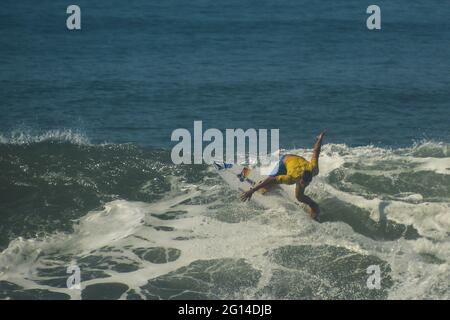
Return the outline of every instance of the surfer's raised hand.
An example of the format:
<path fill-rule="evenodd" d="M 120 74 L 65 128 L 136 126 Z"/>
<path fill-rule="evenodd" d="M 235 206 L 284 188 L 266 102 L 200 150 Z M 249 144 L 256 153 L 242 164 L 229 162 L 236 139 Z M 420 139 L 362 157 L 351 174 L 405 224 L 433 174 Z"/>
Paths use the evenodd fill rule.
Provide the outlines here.
<path fill-rule="evenodd" d="M 240 199 L 244 202 L 250 200 L 252 196 L 254 191 L 252 190 L 254 189 L 251 189 L 247 191 L 242 193 Z"/>
<path fill-rule="evenodd" d="M 317 136 L 317 140 L 322 140 L 327 131 L 328 130 L 324 130 Z"/>

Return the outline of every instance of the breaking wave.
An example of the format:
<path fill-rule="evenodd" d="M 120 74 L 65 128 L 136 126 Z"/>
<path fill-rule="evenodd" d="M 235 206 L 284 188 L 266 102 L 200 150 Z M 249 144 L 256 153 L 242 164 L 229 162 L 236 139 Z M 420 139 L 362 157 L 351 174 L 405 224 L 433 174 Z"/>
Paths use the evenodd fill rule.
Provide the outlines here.
<path fill-rule="evenodd" d="M 0 137 L 0 198 L 0 299 L 183 299 L 187 298 L 226 299 L 450 299 L 448 285 L 450 241 L 450 160 L 448 143 L 425 142 L 404 149 L 389 149 L 371 146 L 353 147 L 336 144 L 325 144 L 320 159 L 320 174 L 306 191 L 322 208 L 321 223 L 311 221 L 302 209 L 279 205 L 267 208 L 241 203 L 236 195 L 207 165 L 176 166 L 171 163 L 169 151 L 143 148 L 130 144 L 91 144 L 85 135 L 70 131 L 50 131 L 41 135 L 18 133 Z M 74 265 L 80 267 L 82 290 L 67 290 L 68 267 Z M 368 289 L 367 284 L 367 267 L 378 264 L 382 277 L 380 289 Z M 312 150 L 296 149 L 288 152 L 309 156 Z"/>

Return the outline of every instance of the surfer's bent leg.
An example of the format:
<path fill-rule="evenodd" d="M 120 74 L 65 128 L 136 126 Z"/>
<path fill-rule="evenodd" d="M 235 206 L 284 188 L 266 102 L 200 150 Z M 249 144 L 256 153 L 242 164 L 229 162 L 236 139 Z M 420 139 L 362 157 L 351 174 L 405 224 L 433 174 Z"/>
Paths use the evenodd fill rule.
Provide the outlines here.
<path fill-rule="evenodd" d="M 275 177 L 279 175 L 285 175 L 287 172 L 287 170 L 284 162 L 287 155 L 284 155 L 278 160 L 276 165 L 272 171 L 269 175 L 270 176 Z"/>

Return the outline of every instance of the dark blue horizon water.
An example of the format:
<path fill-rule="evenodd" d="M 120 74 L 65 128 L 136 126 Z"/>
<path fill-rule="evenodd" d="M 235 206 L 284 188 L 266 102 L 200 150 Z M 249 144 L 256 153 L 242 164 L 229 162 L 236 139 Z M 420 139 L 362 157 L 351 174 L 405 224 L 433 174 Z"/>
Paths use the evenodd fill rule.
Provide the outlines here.
<path fill-rule="evenodd" d="M 192 130 L 194 120 L 202 120 L 204 128 L 280 128 L 281 145 L 286 148 L 310 145 L 319 130 L 327 127 L 330 131 L 327 142 L 357 145 L 407 146 L 422 140 L 450 142 L 450 77 L 450 21 L 441 1 L 376 1 L 382 12 L 382 31 L 366 30 L 366 8 L 373 2 L 351 0 L 344 3 L 328 1 L 316 2 L 292 0 L 286 1 L 142 1 L 57 1 L 43 0 L 38 3 L 5 0 L 1 3 L 0 16 L 0 134 L 5 135 L 24 130 L 38 133 L 56 129 L 73 129 L 84 133 L 94 142 L 127 142 L 166 148 L 171 147 L 170 134 L 174 129 L 184 127 Z M 82 11 L 82 31 L 70 32 L 65 27 L 67 5 L 79 4 Z"/>

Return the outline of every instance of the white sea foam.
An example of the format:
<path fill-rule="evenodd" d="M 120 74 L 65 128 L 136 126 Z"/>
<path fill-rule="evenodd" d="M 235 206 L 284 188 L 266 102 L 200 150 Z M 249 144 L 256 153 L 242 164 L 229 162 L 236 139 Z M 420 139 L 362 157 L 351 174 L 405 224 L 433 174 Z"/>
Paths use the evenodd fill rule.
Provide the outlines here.
<path fill-rule="evenodd" d="M 35 133 L 31 130 L 15 130 L 8 134 L 0 134 L 0 144 L 4 144 L 23 145 L 48 141 L 53 141 L 68 142 L 73 144 L 82 145 L 86 145 L 90 144 L 90 141 L 86 135 L 82 133 L 75 130 L 67 129 L 57 129 L 43 132 Z"/>
<path fill-rule="evenodd" d="M 372 147 L 350 148 L 344 145 L 330 145 L 324 147 L 320 160 L 320 174 L 307 191 L 320 199 L 331 197 L 370 212 L 370 219 L 376 222 L 386 219 L 405 225 L 412 225 L 421 235 L 416 239 L 376 240 L 355 231 L 350 224 L 341 221 L 318 223 L 311 221 L 302 210 L 277 205 L 264 209 L 241 203 L 234 197 L 230 202 L 221 199 L 230 195 L 227 185 L 206 183 L 198 185 L 185 184 L 176 179 L 172 179 L 173 187 L 164 199 L 152 203 L 134 202 L 119 200 L 107 203 L 104 209 L 90 212 L 77 222 L 72 233 L 66 234 L 59 233 L 36 239 L 15 239 L 0 255 L 0 279 L 12 282 L 27 288 L 47 289 L 68 294 L 74 299 L 80 298 L 79 292 L 62 288 L 54 288 L 37 283 L 44 278 L 38 274 L 38 269 L 51 265 L 65 265 L 68 263 L 55 261 L 49 257 L 53 254 L 73 256 L 75 260 L 94 254 L 120 260 L 127 259 L 138 266 L 137 270 L 124 273 L 111 270 L 104 271 L 111 277 L 83 281 L 84 287 L 94 284 L 117 282 L 123 283 L 139 292 L 141 287 L 149 280 L 176 270 L 198 260 L 230 258 L 236 259 L 243 258 L 262 274 L 257 286 L 253 291 L 243 293 L 237 298 L 252 298 L 254 293 L 268 284 L 277 265 L 265 253 L 285 245 L 327 245 L 346 248 L 358 254 L 375 256 L 389 263 L 395 284 L 390 290 L 388 298 L 396 299 L 449 298 L 448 286 L 450 255 L 449 231 L 450 227 L 450 204 L 446 202 L 424 202 L 420 195 L 411 194 L 386 199 L 340 190 L 326 181 L 330 173 L 346 164 L 358 162 L 369 164 L 382 160 L 397 161 L 412 165 L 392 168 L 394 172 L 416 170 L 418 163 L 423 170 L 432 170 L 438 173 L 442 168 L 441 164 L 446 158 L 428 160 L 409 155 L 399 155 L 389 150 Z M 137 256 L 134 249 L 149 247 L 173 248 L 181 251 L 179 258 L 166 263 L 156 264 Z M 177 219 L 162 219 L 161 215 L 177 212 Z M 371 168 L 371 174 L 386 174 L 386 169 Z M 289 150 L 289 152 L 309 155 L 311 150 Z"/>

